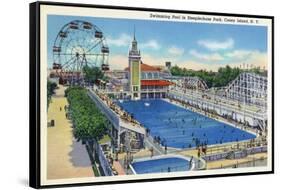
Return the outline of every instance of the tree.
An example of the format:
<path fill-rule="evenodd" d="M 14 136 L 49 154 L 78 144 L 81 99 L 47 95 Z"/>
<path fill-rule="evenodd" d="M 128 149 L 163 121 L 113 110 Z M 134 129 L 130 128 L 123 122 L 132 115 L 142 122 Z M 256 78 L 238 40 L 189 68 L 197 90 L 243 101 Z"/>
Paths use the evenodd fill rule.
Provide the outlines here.
<path fill-rule="evenodd" d="M 106 132 L 106 124 L 107 119 L 100 111 L 93 102 L 88 95 L 86 89 L 79 87 L 69 87 L 65 93 L 67 98 L 70 105 L 69 108 L 74 128 L 74 135 L 78 140 L 82 140 L 82 142 L 86 142 L 91 151 L 93 156 L 95 155 L 94 145 L 97 141 L 101 139 Z"/>
<path fill-rule="evenodd" d="M 208 87 L 221 87 L 225 86 L 231 81 L 235 79 L 243 70 L 242 70 L 238 68 L 232 68 L 228 65 L 224 67 L 220 67 L 217 72 L 202 70 L 196 71 L 184 68 L 180 68 L 177 66 L 172 67 L 171 70 L 171 74 L 175 76 L 183 76 L 198 77 L 205 81 Z"/>
<path fill-rule="evenodd" d="M 51 96 L 54 94 L 54 90 L 57 88 L 57 84 L 48 80 L 47 83 L 47 105 L 48 107 L 51 100 Z"/>
<path fill-rule="evenodd" d="M 104 75 L 100 68 L 96 67 L 90 67 L 86 65 L 86 66 L 83 67 L 83 71 L 85 75 L 85 81 L 91 83 L 89 84 L 93 84 L 99 79 L 104 79 Z"/>
<path fill-rule="evenodd" d="M 226 67 L 220 67 L 217 72 L 203 70 L 195 71 L 190 69 L 182 68 L 175 66 L 171 68 L 171 74 L 175 76 L 188 76 L 193 77 L 195 76 L 200 78 L 205 81 L 208 87 L 221 87 L 225 86 L 230 82 L 236 78 L 240 73 L 245 72 L 251 72 L 262 75 L 267 75 L 267 71 L 263 71 L 258 67 L 253 68 L 245 70 L 243 70 L 237 67 L 232 68 L 228 65 L 224 66 Z"/>

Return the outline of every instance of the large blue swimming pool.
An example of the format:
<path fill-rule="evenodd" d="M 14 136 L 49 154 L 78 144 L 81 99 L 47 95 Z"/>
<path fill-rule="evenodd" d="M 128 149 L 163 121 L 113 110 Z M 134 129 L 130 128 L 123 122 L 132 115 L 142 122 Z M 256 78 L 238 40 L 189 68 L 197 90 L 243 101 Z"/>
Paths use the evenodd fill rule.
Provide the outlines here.
<path fill-rule="evenodd" d="M 160 99 L 154 100 L 146 100 L 117 102 L 119 105 L 128 112 L 132 114 L 144 127 L 148 128 L 152 137 L 157 137 L 163 146 L 178 148 L 190 148 L 202 144 L 208 144 L 208 145 L 245 140 L 255 138 L 255 135 L 249 133 L 224 123 L 215 120 L 181 107 L 175 105 Z"/>
<path fill-rule="evenodd" d="M 191 166 L 189 161 L 185 159 L 174 157 L 171 157 L 167 158 L 161 158 L 152 160 L 140 161 L 135 162 L 131 164 L 136 174 L 156 173 L 169 172 L 183 171 L 187 171 L 190 170 Z"/>

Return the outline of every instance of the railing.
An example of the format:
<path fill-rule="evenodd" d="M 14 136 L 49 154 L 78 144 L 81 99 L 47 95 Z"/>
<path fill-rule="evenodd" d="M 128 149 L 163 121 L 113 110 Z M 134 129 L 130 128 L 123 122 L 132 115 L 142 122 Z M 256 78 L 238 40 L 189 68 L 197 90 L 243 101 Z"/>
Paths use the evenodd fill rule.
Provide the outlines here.
<path fill-rule="evenodd" d="M 89 90 L 89 95 L 91 98 L 102 112 L 103 113 L 104 113 L 117 130 L 119 130 L 119 126 L 121 126 L 130 130 L 143 134 L 145 134 L 145 129 L 139 125 L 139 124 L 127 121 L 119 117 L 121 116 L 119 115 L 109 108 L 107 106 L 92 90 Z"/>
<path fill-rule="evenodd" d="M 137 124 L 134 124 L 130 122 L 120 119 L 120 126 L 127 129 L 137 132 L 141 134 L 146 134 L 146 132 L 144 128 Z"/>
<path fill-rule="evenodd" d="M 167 89 L 141 89 L 141 92 L 167 92 Z"/>
<path fill-rule="evenodd" d="M 99 109 L 103 112 L 114 126 L 117 130 L 119 127 L 119 118 L 116 113 L 115 113 L 103 103 L 101 99 L 91 90 L 89 90 L 89 93 L 88 93 L 91 98 L 95 103 Z"/>
<path fill-rule="evenodd" d="M 229 156 L 232 157 L 229 159 L 238 159 L 246 156 L 252 154 L 264 152 L 267 152 L 267 146 L 262 146 L 264 147 L 255 147 L 242 150 L 236 151 L 231 151 L 220 153 L 213 154 L 204 156 L 202 158 L 207 161 L 214 161 L 218 160 L 225 159 Z"/>
<path fill-rule="evenodd" d="M 156 143 L 155 141 L 154 143 L 154 140 L 151 135 L 149 135 L 145 137 L 145 141 L 149 144 L 151 145 L 149 146 L 151 146 L 155 149 L 157 149 L 155 150 L 159 153 L 157 154 L 164 154 L 165 152 L 165 151 L 161 145 Z"/>
<path fill-rule="evenodd" d="M 266 114 L 261 112 L 258 113 L 258 112 L 247 110 L 239 110 L 238 107 L 234 106 L 230 104 L 221 104 L 223 103 L 218 104 L 218 103 L 214 101 L 210 101 L 206 99 L 202 99 L 200 96 L 200 94 L 197 94 L 191 95 L 191 97 L 186 94 L 172 90 L 173 91 L 169 91 L 169 92 L 167 95 L 176 99 L 181 100 L 185 100 L 191 102 L 193 103 L 191 104 L 203 105 L 201 104 L 208 106 L 208 107 L 212 107 L 218 109 L 223 109 L 231 113 L 233 111 L 238 113 L 242 115 L 247 115 L 248 117 L 252 117 L 254 116 L 262 120 L 266 117 Z"/>
<path fill-rule="evenodd" d="M 112 176 L 114 175 L 111 167 L 101 147 L 98 143 L 96 147 L 97 149 L 97 153 L 99 160 L 101 166 L 106 177 L 107 176 Z"/>

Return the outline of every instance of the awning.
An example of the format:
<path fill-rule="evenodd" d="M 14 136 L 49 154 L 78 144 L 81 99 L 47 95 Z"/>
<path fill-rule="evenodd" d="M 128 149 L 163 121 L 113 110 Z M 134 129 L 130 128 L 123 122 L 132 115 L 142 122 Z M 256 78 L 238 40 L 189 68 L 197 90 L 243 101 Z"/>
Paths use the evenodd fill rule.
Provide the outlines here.
<path fill-rule="evenodd" d="M 164 80 L 141 80 L 141 85 L 144 86 L 168 86 L 173 84 L 174 83 Z"/>

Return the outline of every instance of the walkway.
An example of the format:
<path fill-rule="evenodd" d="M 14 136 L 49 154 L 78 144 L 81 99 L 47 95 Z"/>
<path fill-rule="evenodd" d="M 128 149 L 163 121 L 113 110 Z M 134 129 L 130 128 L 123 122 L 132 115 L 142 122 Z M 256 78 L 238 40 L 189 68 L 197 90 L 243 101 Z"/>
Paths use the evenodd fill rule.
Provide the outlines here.
<path fill-rule="evenodd" d="M 152 137 L 150 136 L 146 137 L 145 136 L 144 140 L 146 147 L 148 147 L 153 148 L 154 154 L 155 155 L 159 155 L 164 154 L 164 151 L 161 145 L 154 143 Z"/>
<path fill-rule="evenodd" d="M 55 122 L 55 127 L 48 127 L 47 140 L 47 179 L 59 179 L 68 178 L 89 177 L 93 177 L 94 175 L 89 157 L 84 145 L 81 144 L 81 142 L 76 142 L 73 136 L 71 125 L 70 121 L 66 119 L 65 115 L 64 106 L 67 105 L 67 101 L 64 95 L 64 88 L 61 86 L 56 90 L 56 94 L 52 98 L 48 111 L 48 121 L 54 118 Z"/>
<path fill-rule="evenodd" d="M 123 168 L 119 161 L 114 161 L 113 164 L 113 166 L 118 173 L 118 175 L 126 175 L 126 173 Z"/>

